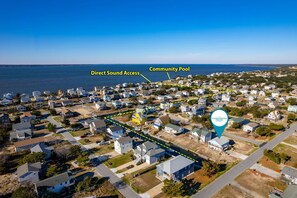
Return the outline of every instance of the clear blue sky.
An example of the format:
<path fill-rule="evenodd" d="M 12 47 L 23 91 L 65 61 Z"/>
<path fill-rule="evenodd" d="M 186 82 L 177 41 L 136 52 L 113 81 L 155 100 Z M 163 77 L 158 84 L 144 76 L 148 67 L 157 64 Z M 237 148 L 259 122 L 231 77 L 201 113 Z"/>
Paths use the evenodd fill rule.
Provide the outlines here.
<path fill-rule="evenodd" d="M 0 64 L 49 64 L 68 63 L 297 63 L 297 0 L 174 0 L 80 0 L 46 0 L 0 0 Z"/>

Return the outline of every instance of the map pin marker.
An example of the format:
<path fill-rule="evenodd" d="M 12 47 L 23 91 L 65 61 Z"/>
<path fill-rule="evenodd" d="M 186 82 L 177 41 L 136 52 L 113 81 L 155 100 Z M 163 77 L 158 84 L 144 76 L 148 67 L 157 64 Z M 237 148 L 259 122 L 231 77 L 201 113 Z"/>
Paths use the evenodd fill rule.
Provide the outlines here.
<path fill-rule="evenodd" d="M 227 113 L 227 112 L 223 111 L 225 110 L 218 109 L 214 111 L 213 111 L 210 117 L 210 120 L 214 128 L 216 133 L 219 138 L 221 137 L 227 125 L 229 117 Z"/>

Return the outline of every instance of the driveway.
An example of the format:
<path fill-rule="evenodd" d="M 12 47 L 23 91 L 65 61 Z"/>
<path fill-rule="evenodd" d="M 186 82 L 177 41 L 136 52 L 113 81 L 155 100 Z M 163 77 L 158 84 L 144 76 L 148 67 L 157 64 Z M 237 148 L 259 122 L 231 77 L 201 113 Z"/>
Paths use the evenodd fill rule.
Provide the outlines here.
<path fill-rule="evenodd" d="M 265 149 L 271 149 L 281 142 L 289 136 L 293 134 L 297 128 L 297 123 L 291 125 L 290 129 L 288 129 L 282 133 L 281 133 L 273 139 L 265 144 L 257 150 L 254 152 L 247 158 L 236 165 L 224 174 L 218 178 L 210 184 L 194 195 L 192 196 L 194 197 L 201 198 L 210 197 L 212 196 L 219 191 L 226 185 L 230 184 L 233 180 L 247 169 L 251 167 L 259 161 L 262 156 Z"/>
<path fill-rule="evenodd" d="M 162 194 L 162 188 L 164 183 L 163 182 L 161 183 L 160 184 L 156 186 L 144 193 L 146 195 L 147 195 L 152 198 L 160 194 L 161 192 Z"/>
<path fill-rule="evenodd" d="M 140 197 L 136 192 L 132 190 L 130 186 L 129 186 L 125 183 L 118 177 L 107 167 L 103 164 L 100 164 L 100 165 L 94 168 L 100 175 L 104 177 L 108 177 L 111 183 L 124 197 L 129 198 L 140 198 Z"/>
<path fill-rule="evenodd" d="M 104 177 L 108 177 L 111 183 L 123 196 L 129 198 L 140 198 L 140 196 L 134 191 L 133 191 L 131 187 L 126 184 L 118 177 L 107 167 L 102 163 L 101 164 L 94 168 L 100 175 Z M 64 137 L 66 139 L 73 145 L 80 145 L 83 151 L 89 150 L 82 145 L 69 133 L 67 129 L 64 129 L 64 132 L 61 133 Z M 50 115 L 47 119 L 47 120 L 58 127 L 63 129 L 60 123 L 56 122 Z M 90 159 L 99 157 L 100 159 L 100 156 L 96 156 L 92 154 L 90 155 Z M 107 154 L 103 155 L 106 156 L 106 155 Z"/>

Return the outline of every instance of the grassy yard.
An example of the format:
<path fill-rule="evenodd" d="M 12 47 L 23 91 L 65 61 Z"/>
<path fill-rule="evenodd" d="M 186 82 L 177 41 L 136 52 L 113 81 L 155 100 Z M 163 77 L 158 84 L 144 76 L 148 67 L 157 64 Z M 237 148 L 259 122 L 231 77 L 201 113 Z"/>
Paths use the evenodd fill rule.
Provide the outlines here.
<path fill-rule="evenodd" d="M 133 178 L 131 174 L 128 174 L 124 176 L 123 180 L 128 184 L 138 193 L 143 193 L 147 191 L 161 183 L 161 181 L 160 180 L 156 178 L 156 169 L 154 169 L 152 170 L 134 178 Z"/>
<path fill-rule="evenodd" d="M 61 118 L 58 116 L 54 117 L 53 118 L 56 122 L 61 123 Z"/>
<path fill-rule="evenodd" d="M 91 150 L 97 155 L 100 155 L 112 152 L 113 150 L 114 152 L 114 146 L 112 145 L 101 145 L 103 146 L 99 146 Z"/>
<path fill-rule="evenodd" d="M 276 152 L 283 153 L 284 153 L 290 156 L 292 158 L 285 164 L 296 168 L 297 168 L 297 149 L 294 148 L 290 146 L 282 144 L 277 145 L 273 150 Z"/>
<path fill-rule="evenodd" d="M 274 162 L 269 159 L 267 158 L 269 157 L 263 156 L 260 160 L 260 164 L 263 166 L 278 172 L 282 171 L 281 170 L 281 166 L 278 164 Z"/>
<path fill-rule="evenodd" d="M 290 136 L 286 139 L 283 141 L 289 144 L 296 145 L 297 145 L 297 136 L 294 136 L 292 135 Z"/>
<path fill-rule="evenodd" d="M 231 164 L 227 164 L 226 169 L 222 171 L 217 173 L 214 175 L 210 177 L 206 175 L 206 171 L 202 169 L 200 169 L 196 171 L 192 174 L 187 177 L 187 179 L 191 180 L 192 179 L 196 182 L 200 184 L 199 189 L 201 189 L 203 188 L 220 176 L 229 170 L 236 165 L 239 161 L 237 161 Z"/>
<path fill-rule="evenodd" d="M 69 133 L 74 137 L 78 137 L 83 135 L 88 132 L 90 132 L 89 129 L 84 129 L 86 130 L 72 131 Z"/>
<path fill-rule="evenodd" d="M 98 134 L 99 135 L 95 135 L 83 138 L 79 140 L 80 143 L 84 145 L 88 144 L 92 144 L 98 142 L 96 141 L 101 141 L 103 140 L 103 136 Z"/>
<path fill-rule="evenodd" d="M 284 153 L 290 156 L 291 158 L 290 160 L 285 163 L 285 165 L 291 166 L 297 168 L 297 149 L 294 148 L 288 145 L 283 144 L 279 144 L 272 150 L 278 153 Z M 270 169 L 274 170 L 278 172 L 280 172 L 283 166 L 283 164 L 278 164 L 270 160 L 265 156 L 263 156 L 260 161 L 261 164 L 266 167 Z"/>
<path fill-rule="evenodd" d="M 120 155 L 110 159 L 105 162 L 104 161 L 105 165 L 106 165 L 110 168 L 115 168 L 119 166 L 127 163 L 131 161 L 132 161 L 131 156 L 133 156 L 133 151 L 131 151 L 125 154 L 121 155 Z"/>

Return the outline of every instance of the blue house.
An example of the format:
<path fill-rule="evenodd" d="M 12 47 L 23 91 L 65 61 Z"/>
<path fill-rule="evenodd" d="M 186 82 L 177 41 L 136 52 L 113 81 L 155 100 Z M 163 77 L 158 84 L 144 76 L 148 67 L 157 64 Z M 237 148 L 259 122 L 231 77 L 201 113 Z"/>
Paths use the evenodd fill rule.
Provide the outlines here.
<path fill-rule="evenodd" d="M 160 164 L 155 167 L 157 167 L 157 171 L 156 176 L 162 180 L 169 179 L 169 180 L 180 181 L 185 177 L 194 172 L 194 161 L 191 160 L 180 155 L 176 157 L 175 157 Z"/>

